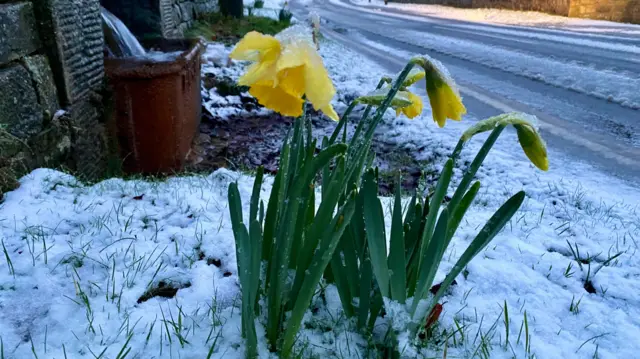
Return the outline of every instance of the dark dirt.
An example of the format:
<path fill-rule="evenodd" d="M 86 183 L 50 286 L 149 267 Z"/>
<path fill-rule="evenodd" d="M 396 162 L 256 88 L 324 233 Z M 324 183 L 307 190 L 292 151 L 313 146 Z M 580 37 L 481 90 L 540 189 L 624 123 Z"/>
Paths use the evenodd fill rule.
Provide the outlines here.
<path fill-rule="evenodd" d="M 164 281 L 160 281 L 157 286 L 158 287 L 151 288 L 140 297 L 137 301 L 138 304 L 145 302 L 154 297 L 174 298 L 179 289 L 188 288 L 192 285 L 188 283 L 178 285 L 173 283 L 167 283 Z"/>
<path fill-rule="evenodd" d="M 295 119 L 274 113 L 263 115 L 254 112 L 247 115 L 238 115 L 223 119 L 213 116 L 203 107 L 203 115 L 200 127 L 200 132 L 195 138 L 189 158 L 188 171 L 199 172 L 209 172 L 222 167 L 242 171 L 253 171 L 262 165 L 266 173 L 276 174 L 282 142 L 293 125 Z M 401 186 L 404 191 L 410 192 L 418 188 L 426 164 L 415 159 L 410 150 L 398 148 L 396 144 L 382 142 L 378 138 L 372 147 L 376 154 L 375 164 L 380 167 L 380 195 L 389 195 L 395 192 L 398 172 L 401 176 Z M 220 95 L 239 95 L 247 89 L 234 86 L 228 78 L 216 79 L 210 75 L 203 77 L 203 87 L 208 90 L 214 87 Z M 335 127 L 335 122 L 322 116 L 309 107 L 307 112 L 311 119 L 314 135 L 330 134 Z M 261 106 L 252 98 L 241 97 L 242 103 L 235 106 L 250 111 Z"/>

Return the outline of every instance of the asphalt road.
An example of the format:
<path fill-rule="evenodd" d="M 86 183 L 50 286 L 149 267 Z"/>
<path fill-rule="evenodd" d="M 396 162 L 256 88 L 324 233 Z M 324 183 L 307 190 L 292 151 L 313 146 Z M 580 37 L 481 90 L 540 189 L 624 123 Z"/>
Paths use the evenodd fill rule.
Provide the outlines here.
<path fill-rule="evenodd" d="M 633 182 L 640 182 L 640 87 L 634 88 L 640 81 L 640 37 L 622 34 L 580 33 L 539 28 L 489 25 L 430 17 L 389 8 L 356 8 L 352 5 L 344 6 L 323 0 L 316 0 L 307 6 L 292 2 L 292 11 L 297 18 L 304 19 L 311 10 L 317 12 L 323 20 L 322 31 L 325 36 L 340 42 L 372 59 L 393 73 L 401 69 L 412 54 L 427 54 L 440 60 L 449 68 L 459 85 L 470 115 L 479 119 L 509 111 L 521 111 L 536 115 L 540 119 L 541 131 L 551 149 L 565 154 L 574 160 L 587 162 L 604 171 Z M 550 64 L 540 69 L 540 74 L 525 71 L 541 64 Z M 614 93 L 620 88 L 627 87 L 627 97 Z"/>

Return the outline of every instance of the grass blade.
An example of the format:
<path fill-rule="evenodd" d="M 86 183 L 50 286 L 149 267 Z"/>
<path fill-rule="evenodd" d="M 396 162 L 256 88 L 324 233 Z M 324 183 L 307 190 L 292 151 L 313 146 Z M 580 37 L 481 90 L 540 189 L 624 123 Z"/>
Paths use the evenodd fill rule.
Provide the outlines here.
<path fill-rule="evenodd" d="M 277 340 L 284 314 L 285 283 L 287 283 L 288 271 L 291 261 L 291 252 L 294 233 L 299 217 L 299 208 L 304 199 L 302 195 L 319 171 L 335 157 L 342 154 L 346 151 L 346 144 L 335 144 L 321 151 L 311 162 L 304 165 L 296 179 L 291 181 L 292 185 L 291 191 L 287 194 L 282 219 L 278 221 L 281 225 L 278 229 L 271 263 L 268 293 L 268 301 L 267 336 L 272 347 L 276 345 Z"/>
<path fill-rule="evenodd" d="M 434 296 L 430 311 L 459 274 L 467 265 L 499 232 L 519 209 L 525 197 L 524 191 L 520 191 L 504 203 L 494 214 L 488 221 L 459 259 L 441 284 L 440 288 Z"/>
<path fill-rule="evenodd" d="M 291 352 L 296 336 L 298 333 L 304 315 L 310 304 L 318 284 L 324 272 L 326 267 L 331 259 L 340 239 L 354 212 L 355 202 L 355 193 L 351 193 L 350 198 L 342 208 L 340 208 L 334 218 L 325 230 L 318 250 L 315 254 L 298 296 L 285 330 L 281 352 L 282 357 L 287 358 Z"/>
<path fill-rule="evenodd" d="M 261 165 L 257 170 L 254 183 L 250 205 L 250 213 L 249 220 L 250 222 L 257 218 L 259 206 L 260 193 L 263 179 L 264 169 Z"/>
<path fill-rule="evenodd" d="M 429 209 L 425 226 L 422 235 L 420 254 L 418 258 L 418 273 L 423 273 L 423 262 L 425 258 L 425 253 L 431 241 L 438 213 L 450 182 L 453 170 L 453 160 L 449 159 L 446 163 L 436 186 L 436 188 L 429 205 Z M 425 265 L 430 266 L 430 263 Z"/>
<path fill-rule="evenodd" d="M 456 207 L 452 209 L 448 229 L 447 239 L 445 243 L 445 251 L 466 212 L 472 203 L 476 196 L 479 190 L 480 186 L 480 182 L 476 181 L 462 199 Z"/>
<path fill-rule="evenodd" d="M 505 125 L 499 125 L 490 134 L 465 173 L 449 204 L 449 208 L 453 211 L 460 201 L 467 190 L 479 168 L 505 127 Z"/>
<path fill-rule="evenodd" d="M 432 238 L 428 245 L 424 255 L 418 276 L 418 281 L 415 292 L 411 311 L 411 315 L 415 314 L 419 301 L 425 298 L 428 291 L 431 287 L 440 263 L 442 250 L 446 236 L 449 217 L 448 210 L 445 209 L 440 216 Z"/>
<path fill-rule="evenodd" d="M 366 236 L 368 243 L 372 268 L 381 292 L 383 296 L 389 297 L 389 271 L 387 263 L 386 240 L 384 225 L 384 217 L 382 207 L 379 199 L 377 195 L 378 187 L 374 172 L 373 170 L 369 170 L 364 176 L 364 180 L 362 189 L 364 197 L 364 216 L 366 232 Z"/>
<path fill-rule="evenodd" d="M 390 281 L 391 299 L 399 302 L 404 305 L 406 298 L 406 270 L 404 238 L 404 232 L 400 186 L 400 179 L 398 178 L 396 188 L 395 201 L 392 215 L 392 219 L 390 239 L 390 251 L 388 261 L 388 267 L 390 271 Z"/>

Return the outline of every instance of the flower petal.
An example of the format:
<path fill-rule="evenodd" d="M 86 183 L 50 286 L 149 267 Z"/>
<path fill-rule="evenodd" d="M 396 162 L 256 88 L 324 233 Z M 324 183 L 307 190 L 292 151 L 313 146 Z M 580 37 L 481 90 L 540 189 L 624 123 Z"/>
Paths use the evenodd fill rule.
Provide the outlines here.
<path fill-rule="evenodd" d="M 331 104 L 319 109 L 322 112 L 330 118 L 335 121 L 337 121 L 339 120 L 339 116 L 338 115 L 333 108 Z"/>
<path fill-rule="evenodd" d="M 255 31 L 251 31 L 244 36 L 236 45 L 230 54 L 229 57 L 233 59 L 251 61 L 276 60 L 279 55 L 281 49 L 280 42 L 275 37 L 268 35 L 264 35 Z"/>
<path fill-rule="evenodd" d="M 305 93 L 307 98 L 311 103 L 315 109 L 322 109 L 329 105 L 336 92 L 328 73 L 323 64 L 322 59 L 313 47 L 308 47 L 306 52 L 305 81 Z"/>
<path fill-rule="evenodd" d="M 305 89 L 305 66 L 299 66 L 297 67 L 285 68 L 278 72 L 278 81 L 277 85 L 285 91 L 291 95 L 300 98 L 304 95 Z"/>
<path fill-rule="evenodd" d="M 299 97 L 291 95 L 280 87 L 274 87 L 273 82 L 266 81 L 253 85 L 248 92 L 257 99 L 260 104 L 281 114 L 287 116 L 297 117 L 302 115 L 303 109 L 303 100 Z"/>
<path fill-rule="evenodd" d="M 420 96 L 414 94 L 410 92 L 407 92 L 409 100 L 411 101 L 411 105 L 402 108 L 402 112 L 409 118 L 412 119 L 421 114 L 423 110 L 423 102 Z"/>
<path fill-rule="evenodd" d="M 275 61 L 262 61 L 254 64 L 249 67 L 244 75 L 241 76 L 238 80 L 238 84 L 241 86 L 250 86 L 258 82 L 265 81 L 275 81 L 277 74 L 276 70 Z"/>
<path fill-rule="evenodd" d="M 447 83 L 442 81 L 435 77 L 431 77 L 427 82 L 427 91 L 432 109 L 433 117 L 434 121 L 441 127 L 444 127 L 447 118 L 458 121 L 460 121 L 462 115 L 466 113 L 466 107 L 462 104 L 460 96 L 452 90 Z"/>

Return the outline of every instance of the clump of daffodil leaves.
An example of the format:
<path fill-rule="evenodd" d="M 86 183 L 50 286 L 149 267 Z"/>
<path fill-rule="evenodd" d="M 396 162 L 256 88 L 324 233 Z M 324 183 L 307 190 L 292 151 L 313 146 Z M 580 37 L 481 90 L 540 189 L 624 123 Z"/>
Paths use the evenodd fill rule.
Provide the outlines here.
<path fill-rule="evenodd" d="M 465 131 L 442 171 L 433 191 L 428 194 L 415 193 L 407 206 L 403 205 L 398 184 L 392 208 L 390 234 L 386 233 L 385 216 L 378 194 L 378 170 L 372 167 L 374 156 L 371 145 L 375 130 L 389 107 L 411 119 L 421 115 L 423 100 L 408 88 L 424 79 L 434 121 L 442 128 L 448 119 L 459 121 L 466 111 L 453 79 L 439 62 L 427 56 L 413 58 L 395 78 L 381 78 L 376 90 L 354 100 L 339 118 L 330 103 L 336 92 L 307 28 L 294 26 L 273 37 L 249 32 L 232 51 L 231 58 L 254 62 L 239 80 L 261 104 L 285 115 L 297 117 L 292 130 L 283 142 L 278 170 L 272 182 L 269 200 L 261 200 L 264 169 L 258 168 L 249 205 L 249 213 L 245 213 L 236 183 L 229 184 L 228 199 L 242 293 L 242 334 L 246 341 L 246 358 L 258 356 L 258 333 L 264 332 L 269 350 L 283 358 L 308 356 L 308 346 L 299 341 L 299 332 L 313 300 L 330 284 L 337 289 L 344 314 L 362 334 L 380 342 L 373 346 L 381 350 L 378 356 L 399 354 L 398 337 L 409 338 L 416 348 L 424 346 L 420 342 L 429 339 L 430 328 L 443 310 L 439 301 L 456 278 L 473 258 L 502 230 L 522 204 L 525 195 L 522 190 L 507 200 L 486 223 L 439 285 L 434 287 L 434 279 L 447 248 L 480 188 L 480 181 L 474 181 L 475 175 L 505 126 L 513 125 L 525 154 L 539 169 L 548 170 L 547 150 L 531 116 L 514 113 L 501 115 L 478 122 Z M 477 133 L 492 131 L 471 163 L 463 169 L 461 180 L 450 189 L 455 163 L 465 146 Z M 304 110 L 304 101 L 338 122 L 334 132 L 318 144 Z M 347 120 L 354 107 L 360 104 L 366 107 L 351 139 L 347 139 Z M 370 334 L 381 319 L 388 322 L 386 335 L 378 339 Z M 454 194 L 448 202 L 443 199 L 451 190 Z M 381 316 L 382 308 L 393 316 Z M 323 185 L 316 191 L 318 178 Z"/>

